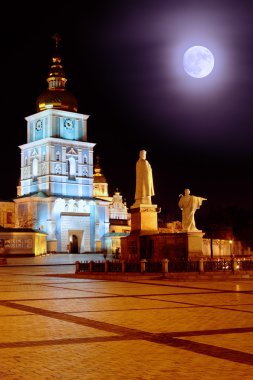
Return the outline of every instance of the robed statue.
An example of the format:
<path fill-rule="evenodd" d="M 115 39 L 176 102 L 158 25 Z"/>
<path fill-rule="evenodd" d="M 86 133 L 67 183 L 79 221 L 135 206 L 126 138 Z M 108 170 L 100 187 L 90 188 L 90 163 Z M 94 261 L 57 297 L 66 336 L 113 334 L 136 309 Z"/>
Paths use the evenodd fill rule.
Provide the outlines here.
<path fill-rule="evenodd" d="M 151 166 L 147 160 L 146 159 L 146 151 L 142 149 L 139 153 L 139 158 L 137 162 L 136 163 L 136 179 L 135 200 L 135 204 L 133 205 L 148 204 L 152 204 L 152 202 L 151 198 L 154 194 L 154 190 L 152 170 Z"/>
<path fill-rule="evenodd" d="M 180 208 L 182 211 L 182 230 L 186 232 L 198 231 L 195 224 L 195 219 L 194 215 L 196 210 L 199 209 L 202 204 L 203 201 L 208 199 L 197 196 L 190 195 L 190 191 L 189 189 L 185 189 L 185 191 L 184 195 L 180 195 L 180 199 L 178 204 Z"/>

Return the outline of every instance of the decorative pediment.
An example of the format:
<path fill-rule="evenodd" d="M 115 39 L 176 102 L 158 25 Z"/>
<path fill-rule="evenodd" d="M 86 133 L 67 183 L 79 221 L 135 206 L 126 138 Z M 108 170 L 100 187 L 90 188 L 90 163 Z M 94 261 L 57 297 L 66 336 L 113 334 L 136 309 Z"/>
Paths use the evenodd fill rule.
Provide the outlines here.
<path fill-rule="evenodd" d="M 38 155 L 38 153 L 36 149 L 32 149 L 34 150 L 31 152 L 31 157 L 36 158 Z"/>
<path fill-rule="evenodd" d="M 66 148 L 66 154 L 73 155 L 77 155 L 78 153 L 78 152 L 75 148 L 71 147 L 67 147 L 69 148 Z"/>

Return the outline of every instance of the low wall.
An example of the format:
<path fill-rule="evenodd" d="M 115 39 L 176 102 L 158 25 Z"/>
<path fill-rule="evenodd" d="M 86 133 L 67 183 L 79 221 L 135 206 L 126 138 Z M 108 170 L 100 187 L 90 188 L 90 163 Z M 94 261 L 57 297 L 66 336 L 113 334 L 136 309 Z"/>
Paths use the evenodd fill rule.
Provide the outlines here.
<path fill-rule="evenodd" d="M 20 231 L 13 229 L 9 230 L 7 229 L 0 232 L 0 254 L 3 256 L 35 256 L 47 253 L 47 243 L 46 239 L 47 235 L 46 233 L 29 229 Z"/>

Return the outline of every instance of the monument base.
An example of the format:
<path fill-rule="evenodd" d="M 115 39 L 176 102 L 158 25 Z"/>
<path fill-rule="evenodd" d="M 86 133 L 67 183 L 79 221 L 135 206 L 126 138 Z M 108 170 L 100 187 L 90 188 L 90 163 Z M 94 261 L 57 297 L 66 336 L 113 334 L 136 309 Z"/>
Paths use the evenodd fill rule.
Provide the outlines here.
<path fill-rule="evenodd" d="M 121 259 L 122 259 L 126 261 L 137 262 L 140 260 L 140 239 L 138 234 L 130 234 L 129 236 L 121 238 Z"/>
<path fill-rule="evenodd" d="M 202 244 L 204 232 L 200 231 L 195 231 L 193 232 L 165 233 L 153 233 L 146 234 L 130 233 L 129 236 L 121 238 L 121 258 L 127 261 L 137 261 L 143 259 L 156 261 L 160 261 L 165 258 L 173 261 L 176 260 L 198 260 L 203 257 Z"/>
<path fill-rule="evenodd" d="M 157 206 L 158 205 L 148 204 L 141 204 L 136 207 L 135 205 L 131 206 L 130 210 L 131 216 L 131 234 L 145 235 L 150 234 L 156 233 L 158 232 L 158 228 L 157 213 L 161 211 L 160 210 Z"/>
<path fill-rule="evenodd" d="M 135 203 L 130 209 L 131 217 L 131 231 L 129 236 L 121 238 L 121 255 L 122 259 L 129 261 L 137 261 L 143 258 L 152 259 L 153 254 L 153 250 L 152 246 L 149 242 L 150 237 L 159 233 L 158 229 L 158 225 L 157 214 L 161 210 L 157 206 L 149 203 L 143 204 L 145 203 L 139 204 Z"/>
<path fill-rule="evenodd" d="M 186 239 L 188 254 L 188 259 L 198 259 L 204 256 L 203 255 L 202 245 L 204 233 L 200 230 L 196 230 L 198 231 L 184 232 L 182 233 L 184 234 Z"/>

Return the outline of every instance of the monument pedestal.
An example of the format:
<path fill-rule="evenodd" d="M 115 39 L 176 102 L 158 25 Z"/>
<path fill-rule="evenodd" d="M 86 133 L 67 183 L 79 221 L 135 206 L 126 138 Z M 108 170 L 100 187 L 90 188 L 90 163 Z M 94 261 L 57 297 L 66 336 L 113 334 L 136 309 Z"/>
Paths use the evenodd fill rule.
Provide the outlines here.
<path fill-rule="evenodd" d="M 130 210 L 131 216 L 131 230 L 130 235 L 124 238 L 121 238 L 121 255 L 122 259 L 129 261 L 138 261 L 142 258 L 147 258 L 151 259 L 153 255 L 153 248 L 152 244 L 149 244 L 149 236 L 154 234 L 158 234 L 158 227 L 157 214 L 160 210 L 157 205 L 150 204 L 140 204 L 131 206 Z"/>
<path fill-rule="evenodd" d="M 158 228 L 157 213 L 161 210 L 156 206 L 158 205 L 146 204 L 141 204 L 136 207 L 135 205 L 130 207 L 131 219 L 131 234 L 145 235 L 150 234 L 156 233 L 158 232 Z"/>
<path fill-rule="evenodd" d="M 189 232 L 182 232 L 184 233 L 186 242 L 188 254 L 188 259 L 198 259 L 202 257 L 203 257 L 202 242 L 204 234 L 202 231 L 193 231 Z"/>

